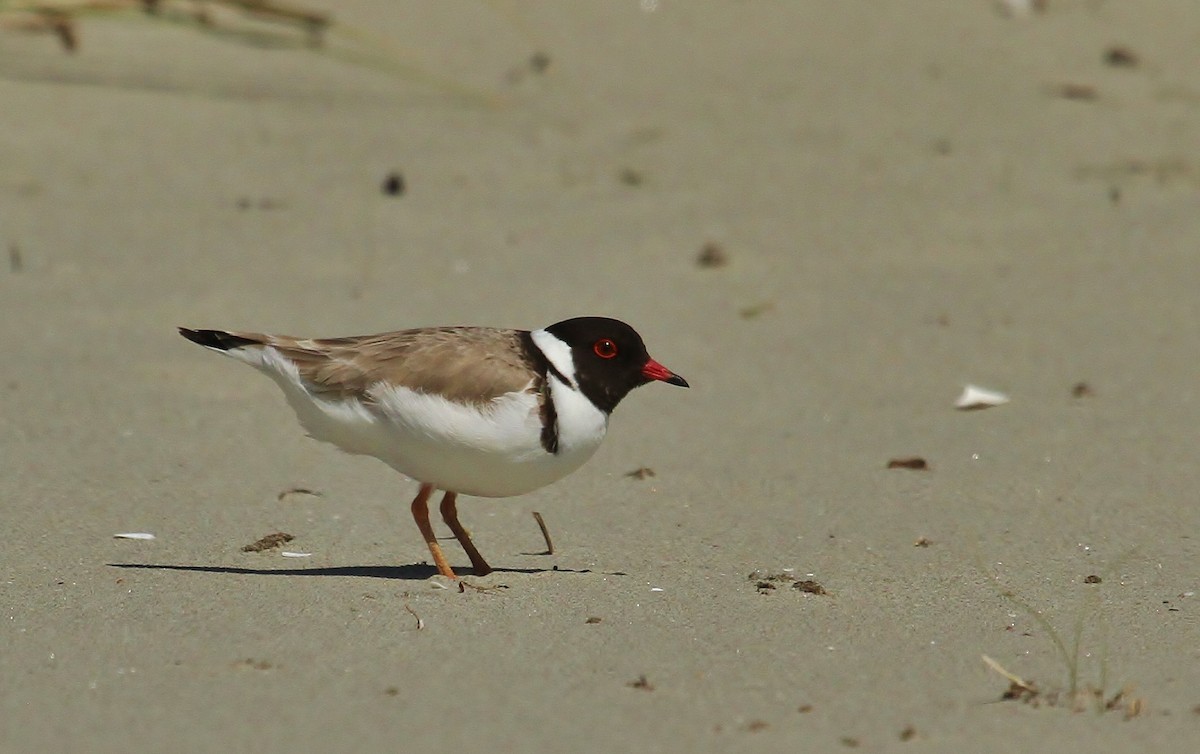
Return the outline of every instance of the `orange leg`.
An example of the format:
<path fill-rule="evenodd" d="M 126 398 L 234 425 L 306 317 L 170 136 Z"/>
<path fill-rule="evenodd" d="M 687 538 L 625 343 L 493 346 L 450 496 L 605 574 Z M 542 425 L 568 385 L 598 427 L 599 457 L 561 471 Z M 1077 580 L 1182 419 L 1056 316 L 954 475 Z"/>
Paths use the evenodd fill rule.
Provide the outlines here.
<path fill-rule="evenodd" d="M 413 517 L 424 538 L 438 570 L 441 575 L 452 579 L 458 578 L 449 565 L 437 541 L 430 523 L 427 502 L 434 489 L 431 484 L 422 484 L 418 493 L 411 506 Z"/>
<path fill-rule="evenodd" d="M 460 523 L 457 516 L 456 503 L 456 493 L 447 491 L 444 496 L 440 505 L 440 509 L 443 519 L 458 540 L 470 559 L 476 576 L 485 576 L 493 570 L 475 547 L 468 532 Z"/>

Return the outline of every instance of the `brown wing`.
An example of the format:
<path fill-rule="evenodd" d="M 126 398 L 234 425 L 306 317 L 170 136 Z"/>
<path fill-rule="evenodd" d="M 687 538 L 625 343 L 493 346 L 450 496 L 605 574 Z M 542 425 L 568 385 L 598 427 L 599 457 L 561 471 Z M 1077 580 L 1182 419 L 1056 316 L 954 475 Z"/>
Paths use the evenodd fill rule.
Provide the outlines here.
<path fill-rule="evenodd" d="M 408 330 L 364 336 L 329 339 L 301 339 L 284 336 L 259 336 L 264 344 L 270 345 L 297 365 L 301 377 L 315 392 L 332 395 L 364 397 L 372 386 L 381 382 L 404 386 L 419 392 L 438 393 L 455 402 L 485 404 L 502 394 L 523 390 L 534 377 L 531 365 L 526 362 L 520 331 L 467 327 L 443 327 Z"/>

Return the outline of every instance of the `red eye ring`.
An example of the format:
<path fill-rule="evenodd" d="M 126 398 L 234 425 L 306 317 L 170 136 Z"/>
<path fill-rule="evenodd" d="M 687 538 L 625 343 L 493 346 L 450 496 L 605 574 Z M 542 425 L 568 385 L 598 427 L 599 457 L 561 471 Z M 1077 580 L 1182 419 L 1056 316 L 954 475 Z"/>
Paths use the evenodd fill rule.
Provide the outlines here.
<path fill-rule="evenodd" d="M 599 357 L 605 359 L 611 359 L 617 356 L 618 349 L 615 343 L 611 339 L 603 338 L 596 341 L 593 346 L 594 353 Z"/>

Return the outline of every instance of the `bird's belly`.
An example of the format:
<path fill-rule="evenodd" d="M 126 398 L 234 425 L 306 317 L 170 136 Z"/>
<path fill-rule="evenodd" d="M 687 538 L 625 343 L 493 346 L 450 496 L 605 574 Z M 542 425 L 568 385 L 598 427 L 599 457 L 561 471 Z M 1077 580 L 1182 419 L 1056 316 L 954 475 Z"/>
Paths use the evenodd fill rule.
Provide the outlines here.
<path fill-rule="evenodd" d="M 405 475 L 438 488 L 482 497 L 505 497 L 526 493 L 552 483 L 576 470 L 594 454 L 604 436 L 604 428 L 568 444 L 560 443 L 559 453 L 549 453 L 541 446 L 541 425 L 536 396 L 520 392 L 499 398 L 482 410 L 406 389 L 381 386 L 373 395 L 373 405 L 351 400 L 321 401 L 305 395 L 289 401 L 309 434 L 349 453 L 374 456 Z"/>
<path fill-rule="evenodd" d="M 599 443 L 587 450 L 577 449 L 573 452 L 552 454 L 540 449 L 526 453 L 503 453 L 462 444 L 434 442 L 404 436 L 397 438 L 390 452 L 376 455 L 393 468 L 414 479 L 431 484 L 438 488 L 481 497 L 504 497 L 524 494 L 559 480 L 577 469 L 591 457 Z"/>

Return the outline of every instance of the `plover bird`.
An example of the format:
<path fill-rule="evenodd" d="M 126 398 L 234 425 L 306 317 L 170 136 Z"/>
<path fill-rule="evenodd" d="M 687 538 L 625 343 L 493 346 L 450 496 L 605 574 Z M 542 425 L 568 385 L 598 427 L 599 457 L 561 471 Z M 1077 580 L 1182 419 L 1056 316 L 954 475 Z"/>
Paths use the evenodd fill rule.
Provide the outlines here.
<path fill-rule="evenodd" d="M 475 327 L 430 327 L 355 337 L 308 339 L 255 333 L 178 328 L 185 338 L 253 366 L 275 380 L 310 436 L 352 454 L 373 456 L 421 484 L 410 509 L 441 575 L 457 579 L 436 539 L 429 519 L 428 500 L 435 490 L 445 491 L 440 506 L 442 517 L 467 554 L 477 576 L 492 572 L 457 517 L 457 494 L 505 498 L 541 488 L 576 470 L 594 454 L 604 438 L 611 412 L 632 389 L 656 380 L 687 388 L 688 382 L 650 357 L 639 334 L 624 322 L 604 317 L 578 317 L 532 331 Z"/>

